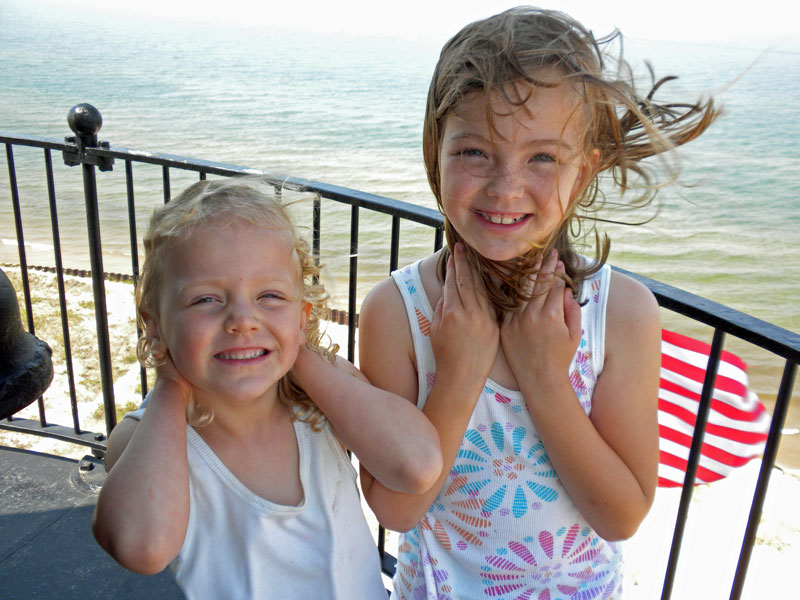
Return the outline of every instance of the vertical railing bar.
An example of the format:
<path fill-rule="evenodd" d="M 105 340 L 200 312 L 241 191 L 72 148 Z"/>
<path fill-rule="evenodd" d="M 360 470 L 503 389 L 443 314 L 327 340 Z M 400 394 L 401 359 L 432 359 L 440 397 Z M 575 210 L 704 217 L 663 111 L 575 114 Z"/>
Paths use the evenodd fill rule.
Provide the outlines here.
<path fill-rule="evenodd" d="M 162 170 L 162 182 L 163 190 L 164 204 L 166 204 L 170 201 L 171 197 L 170 180 L 170 174 L 169 167 L 163 165 Z"/>
<path fill-rule="evenodd" d="M 35 335 L 34 322 L 28 275 L 28 270 L 22 223 L 21 210 L 13 150 L 11 144 L 6 143 L 7 164 L 9 175 L 9 180 L 15 224 L 15 229 L 17 240 L 20 265 L 20 274 L 22 283 L 28 331 L 31 335 Z M 47 426 L 43 397 L 41 395 L 37 401 L 41 426 Z"/>
<path fill-rule="evenodd" d="M 397 270 L 399 261 L 399 246 L 400 218 L 396 215 L 392 215 L 390 251 L 390 256 L 389 273 Z M 386 533 L 385 528 L 379 524 L 378 531 L 378 548 L 381 561 L 382 566 L 386 552 L 385 549 Z"/>
<path fill-rule="evenodd" d="M 699 404 L 695 422 L 695 428 L 688 460 L 668 563 L 661 599 L 665 600 L 669 599 L 671 595 L 682 543 L 697 470 L 701 454 L 702 446 L 718 369 L 725 337 L 725 332 L 717 328 L 714 333 Z"/>
<path fill-rule="evenodd" d="M 385 541 L 386 535 L 385 528 L 381 525 L 379 525 L 378 530 L 378 543 L 377 543 L 380 559 L 381 564 L 382 566 L 385 554 Z"/>
<path fill-rule="evenodd" d="M 65 355 L 71 409 L 73 420 L 73 428 L 76 435 L 81 433 L 72 358 L 67 306 L 60 239 L 60 231 L 58 222 L 57 203 L 56 197 L 51 153 L 50 149 L 45 149 L 44 153 L 46 172 L 46 176 L 53 242 L 61 320 L 63 343 Z"/>
<path fill-rule="evenodd" d="M 359 206 L 354 203 L 351 207 L 350 248 L 349 288 L 348 297 L 348 359 L 351 363 L 355 363 L 355 334 L 357 314 L 356 309 L 357 276 L 358 256 L 359 211 Z"/>
<path fill-rule="evenodd" d="M 312 251 L 316 265 L 319 265 L 320 261 L 321 239 L 321 199 L 319 194 L 315 194 L 312 205 Z M 315 275 L 313 279 L 314 284 L 318 284 L 318 276 Z"/>
<path fill-rule="evenodd" d="M 399 258 L 399 244 L 400 218 L 395 215 L 392 218 L 391 240 L 390 253 L 390 263 L 389 272 L 397 271 Z"/>
<path fill-rule="evenodd" d="M 106 435 L 110 434 L 116 423 L 116 414 L 113 385 L 113 375 L 111 361 L 107 314 L 106 298 L 100 229 L 95 167 L 90 164 L 82 163 L 85 201 L 94 297 L 100 371 L 105 413 Z"/>
<path fill-rule="evenodd" d="M 442 248 L 443 244 L 443 230 L 441 227 L 437 227 L 435 231 L 434 251 L 437 251 Z"/>
<path fill-rule="evenodd" d="M 768 489 L 770 476 L 774 467 L 793 389 L 793 384 L 797 368 L 797 364 L 787 359 L 785 366 L 776 401 L 767 441 L 764 452 L 758 478 L 745 532 L 730 596 L 730 600 L 737 600 L 741 597 L 750 560 Z"/>
<path fill-rule="evenodd" d="M 128 215 L 132 273 L 134 289 L 138 282 L 139 272 L 138 249 L 138 237 L 136 221 L 135 200 L 135 195 L 133 181 L 132 161 L 126 158 L 125 163 L 126 191 Z M 140 385 L 142 398 L 145 397 L 148 391 L 147 372 L 144 366 L 140 364 Z M 137 341 L 141 336 L 142 332 L 138 322 L 138 318 L 134 315 L 136 321 Z"/>
<path fill-rule="evenodd" d="M 29 333 L 35 334 L 32 311 L 30 309 L 30 290 L 28 276 L 27 260 L 24 241 L 24 235 L 22 224 L 21 210 L 18 187 L 16 176 L 15 163 L 11 144 L 6 144 L 7 161 L 12 199 L 12 205 L 15 222 L 15 229 L 18 245 L 18 253 L 20 262 L 21 276 L 26 307 L 26 317 Z"/>

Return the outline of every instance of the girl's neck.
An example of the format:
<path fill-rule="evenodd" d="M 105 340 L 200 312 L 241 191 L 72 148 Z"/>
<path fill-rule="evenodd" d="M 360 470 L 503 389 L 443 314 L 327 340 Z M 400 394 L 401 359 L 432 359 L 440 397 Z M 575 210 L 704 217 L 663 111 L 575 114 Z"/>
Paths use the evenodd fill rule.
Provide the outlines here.
<path fill-rule="evenodd" d="M 208 426 L 203 427 L 197 430 L 204 438 L 208 435 L 222 435 L 234 438 L 245 439 L 260 435 L 264 430 L 275 424 L 284 423 L 287 419 L 291 420 L 289 408 L 279 400 L 276 388 L 260 398 L 250 401 L 243 401 L 236 399 L 218 399 L 207 404 L 214 411 L 214 418 Z M 201 402 L 201 406 L 206 406 Z"/>
<path fill-rule="evenodd" d="M 300 453 L 294 423 L 291 418 L 290 409 L 276 398 L 275 402 L 257 411 L 227 410 L 217 415 L 207 427 L 199 428 L 197 432 L 233 475 L 252 492 L 265 499 L 282 505 L 297 506 L 304 499 L 299 469 Z"/>

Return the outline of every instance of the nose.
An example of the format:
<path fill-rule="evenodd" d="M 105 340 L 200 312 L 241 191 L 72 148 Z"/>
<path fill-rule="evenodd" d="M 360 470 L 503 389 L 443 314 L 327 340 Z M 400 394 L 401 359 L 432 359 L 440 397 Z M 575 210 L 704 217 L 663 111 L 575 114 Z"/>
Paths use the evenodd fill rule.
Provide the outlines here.
<path fill-rule="evenodd" d="M 229 303 L 228 312 L 225 321 L 225 329 L 228 333 L 245 334 L 256 331 L 259 327 L 259 323 L 256 317 L 254 307 L 248 302 L 241 300 Z"/>
<path fill-rule="evenodd" d="M 524 176 L 519 166 L 509 163 L 503 163 L 496 166 L 488 175 L 489 180 L 487 184 L 487 194 L 491 197 L 497 200 L 515 200 L 523 196 L 524 192 Z"/>

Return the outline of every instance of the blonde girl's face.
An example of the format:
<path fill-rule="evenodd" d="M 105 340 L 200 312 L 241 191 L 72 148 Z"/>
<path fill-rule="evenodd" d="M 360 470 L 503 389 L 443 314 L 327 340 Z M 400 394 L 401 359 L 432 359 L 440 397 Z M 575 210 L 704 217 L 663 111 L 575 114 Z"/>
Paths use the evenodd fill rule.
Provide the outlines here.
<path fill-rule="evenodd" d="M 498 261 L 508 260 L 528 252 L 534 244 L 543 242 L 562 220 L 563 215 L 592 169 L 583 150 L 580 133 L 584 123 L 578 95 L 565 84 L 554 88 L 536 87 L 524 106 L 511 106 L 497 93 L 488 98 L 482 90 L 469 94 L 446 119 L 440 151 L 441 203 L 446 216 L 465 242 L 487 259 Z M 487 102 L 493 115 L 493 129 L 487 116 Z M 589 152 L 588 160 L 595 160 L 599 152 Z"/>
<path fill-rule="evenodd" d="M 222 227 L 211 225 L 200 226 L 168 252 L 162 276 L 157 323 L 153 323 L 158 335 L 168 348 L 177 369 L 194 386 L 197 401 L 206 408 L 220 409 L 224 403 L 254 401 L 265 397 L 277 398 L 277 383 L 293 366 L 300 347 L 305 343 L 304 330 L 307 323 L 306 304 L 301 301 L 302 286 L 299 262 L 289 237 L 284 231 L 245 224 Z"/>

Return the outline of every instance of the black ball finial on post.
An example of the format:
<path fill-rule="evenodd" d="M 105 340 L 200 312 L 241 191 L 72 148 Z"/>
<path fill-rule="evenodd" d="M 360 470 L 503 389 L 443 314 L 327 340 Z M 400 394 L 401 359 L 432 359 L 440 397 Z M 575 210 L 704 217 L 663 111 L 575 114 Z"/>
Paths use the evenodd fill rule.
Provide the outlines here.
<path fill-rule="evenodd" d="M 73 132 L 79 135 L 96 135 L 102 127 L 102 117 L 99 111 L 93 105 L 86 103 L 80 103 L 71 108 L 68 114 L 67 119 L 69 125 Z"/>
<path fill-rule="evenodd" d="M 67 121 L 70 128 L 76 135 L 84 147 L 97 145 L 97 135 L 102 126 L 102 117 L 98 109 L 87 103 L 82 103 L 74 106 L 70 109 L 67 117 Z"/>
<path fill-rule="evenodd" d="M 95 148 L 106 149 L 110 148 L 108 142 L 98 142 L 98 134 L 102 126 L 103 120 L 99 110 L 89 103 L 81 103 L 72 107 L 67 116 L 68 125 L 75 135 L 66 138 L 67 146 L 63 152 L 64 163 L 71 167 L 81 164 L 97 166 L 100 171 L 109 171 L 113 169 L 114 157 L 104 156 L 86 150 Z"/>

